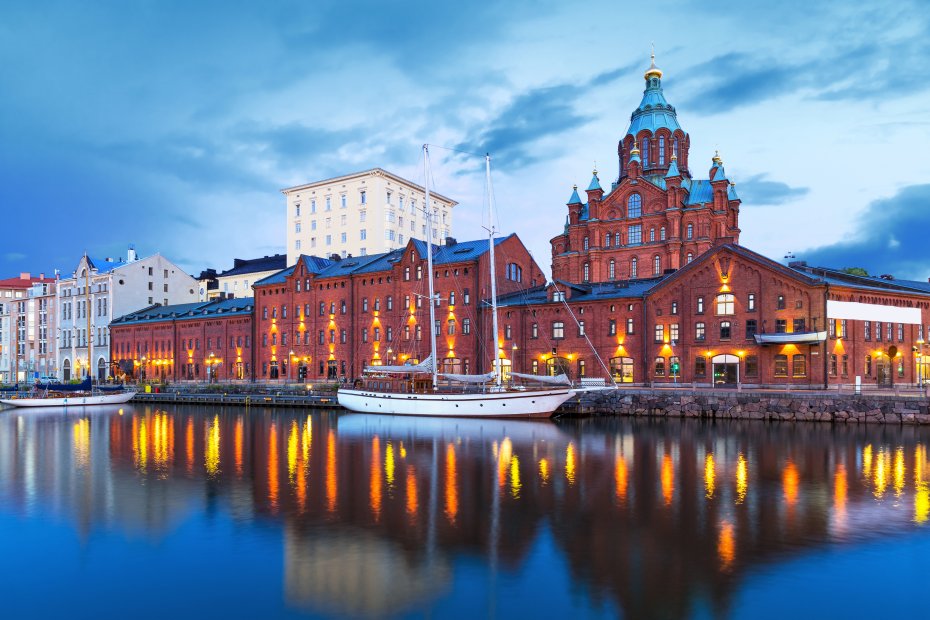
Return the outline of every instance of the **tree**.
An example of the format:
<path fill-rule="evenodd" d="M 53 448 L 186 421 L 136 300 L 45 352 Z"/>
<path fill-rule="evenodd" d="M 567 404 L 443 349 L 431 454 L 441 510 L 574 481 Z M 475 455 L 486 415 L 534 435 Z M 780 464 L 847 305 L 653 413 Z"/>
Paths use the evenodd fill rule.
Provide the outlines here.
<path fill-rule="evenodd" d="M 841 270 L 844 273 L 852 275 L 863 276 L 870 276 L 866 269 L 859 267 L 848 267 Z"/>

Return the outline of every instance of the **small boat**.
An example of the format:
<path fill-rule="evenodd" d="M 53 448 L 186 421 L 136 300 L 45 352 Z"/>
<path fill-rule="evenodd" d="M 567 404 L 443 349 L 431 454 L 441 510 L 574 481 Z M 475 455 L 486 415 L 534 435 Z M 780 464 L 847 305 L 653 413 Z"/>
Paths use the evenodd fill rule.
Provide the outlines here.
<path fill-rule="evenodd" d="M 53 407 L 90 406 L 125 403 L 132 399 L 135 394 L 135 390 L 128 390 L 121 386 L 101 386 L 97 388 L 93 387 L 88 377 L 82 384 L 38 384 L 29 392 L 19 392 L 7 398 L 0 398 L 0 404 L 17 407 Z"/>

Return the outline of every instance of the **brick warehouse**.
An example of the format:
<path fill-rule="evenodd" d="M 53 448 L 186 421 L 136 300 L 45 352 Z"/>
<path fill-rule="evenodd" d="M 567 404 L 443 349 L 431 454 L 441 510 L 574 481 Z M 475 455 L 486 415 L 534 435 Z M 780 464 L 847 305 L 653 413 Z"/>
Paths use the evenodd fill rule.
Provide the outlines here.
<path fill-rule="evenodd" d="M 645 74 L 646 88 L 625 135 L 618 141 L 618 176 L 605 193 L 596 170 L 582 203 L 576 188 L 568 201 L 564 229 L 551 240 L 553 281 L 549 284 L 516 235 L 496 240 L 500 306 L 498 348 L 505 370 L 543 374 L 566 372 L 574 379 L 611 375 L 618 382 L 821 386 L 852 382 L 858 375 L 867 384 L 919 383 L 927 379 L 930 283 L 861 276 L 796 263 L 786 266 L 739 246 L 739 199 L 718 155 L 713 156 L 707 179 L 692 179 L 689 161 L 690 138 L 679 125 L 675 108 L 665 101 L 660 70 L 653 63 Z M 206 317 L 187 324 L 200 311 L 177 307 L 141 311 L 149 318 L 123 321 L 135 331 L 112 330 L 114 358 L 140 364 L 146 343 L 175 342 L 166 376 L 204 381 L 210 352 L 224 360 L 214 378 L 276 381 L 355 378 L 364 365 L 421 360 L 428 354 L 425 243 L 412 241 L 402 248 L 384 254 L 339 260 L 302 256 L 296 264 L 255 284 L 254 312 Z M 489 294 L 487 241 L 451 242 L 434 248 L 438 352 L 445 372 L 482 373 L 492 368 L 491 323 L 486 301 Z M 233 320 L 251 346 L 236 350 L 238 369 L 233 371 L 215 345 L 220 323 Z"/>

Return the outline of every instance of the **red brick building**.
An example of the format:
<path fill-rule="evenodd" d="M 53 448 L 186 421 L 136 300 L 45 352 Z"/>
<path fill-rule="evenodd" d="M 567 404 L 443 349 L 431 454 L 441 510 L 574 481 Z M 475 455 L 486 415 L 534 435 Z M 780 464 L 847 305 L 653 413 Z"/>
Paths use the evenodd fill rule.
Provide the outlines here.
<path fill-rule="evenodd" d="M 430 345 L 426 243 L 411 240 L 405 247 L 383 254 L 334 260 L 303 256 L 295 266 L 255 283 L 256 378 L 262 380 L 291 380 L 351 378 L 357 376 L 364 366 L 422 360 L 429 355 Z M 490 314 L 481 305 L 490 295 L 488 240 L 461 242 L 449 238 L 444 246 L 433 246 L 434 286 L 440 301 L 436 308 L 437 355 L 445 372 L 470 373 L 484 372 L 491 368 Z M 546 279 L 516 234 L 495 241 L 498 294 L 513 293 L 541 285 Z"/>
<path fill-rule="evenodd" d="M 116 376 L 126 375 L 130 380 L 208 381 L 249 380 L 252 375 L 253 353 L 253 298 L 238 298 L 214 301 L 164 306 L 156 305 L 115 319 L 110 325 L 110 354 Z"/>

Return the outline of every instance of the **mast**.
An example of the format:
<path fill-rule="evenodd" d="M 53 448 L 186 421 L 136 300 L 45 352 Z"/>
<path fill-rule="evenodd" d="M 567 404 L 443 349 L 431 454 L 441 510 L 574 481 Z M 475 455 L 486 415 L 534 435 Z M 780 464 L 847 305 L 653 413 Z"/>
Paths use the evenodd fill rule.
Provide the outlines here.
<path fill-rule="evenodd" d="M 425 213 L 428 222 L 426 240 L 429 304 L 429 326 L 432 366 L 432 386 L 434 390 L 437 388 L 438 380 L 437 349 L 436 342 L 434 286 L 431 235 L 432 237 L 433 213 L 430 203 L 429 175 L 428 145 L 423 144 L 424 163 Z"/>
<path fill-rule="evenodd" d="M 87 329 L 86 344 L 88 356 L 87 361 L 87 376 L 92 380 L 92 349 L 93 351 L 92 338 L 91 307 L 90 274 L 90 260 L 85 252 L 85 310 L 87 322 Z"/>
<path fill-rule="evenodd" d="M 498 387 L 502 382 L 498 337 L 499 333 L 496 284 L 496 271 L 494 242 L 496 229 L 494 223 L 495 217 L 490 172 L 490 156 L 486 153 L 486 180 L 489 215 L 489 249 L 490 271 L 490 284 L 492 315 L 493 345 L 492 349 L 494 357 L 495 380 Z"/>

